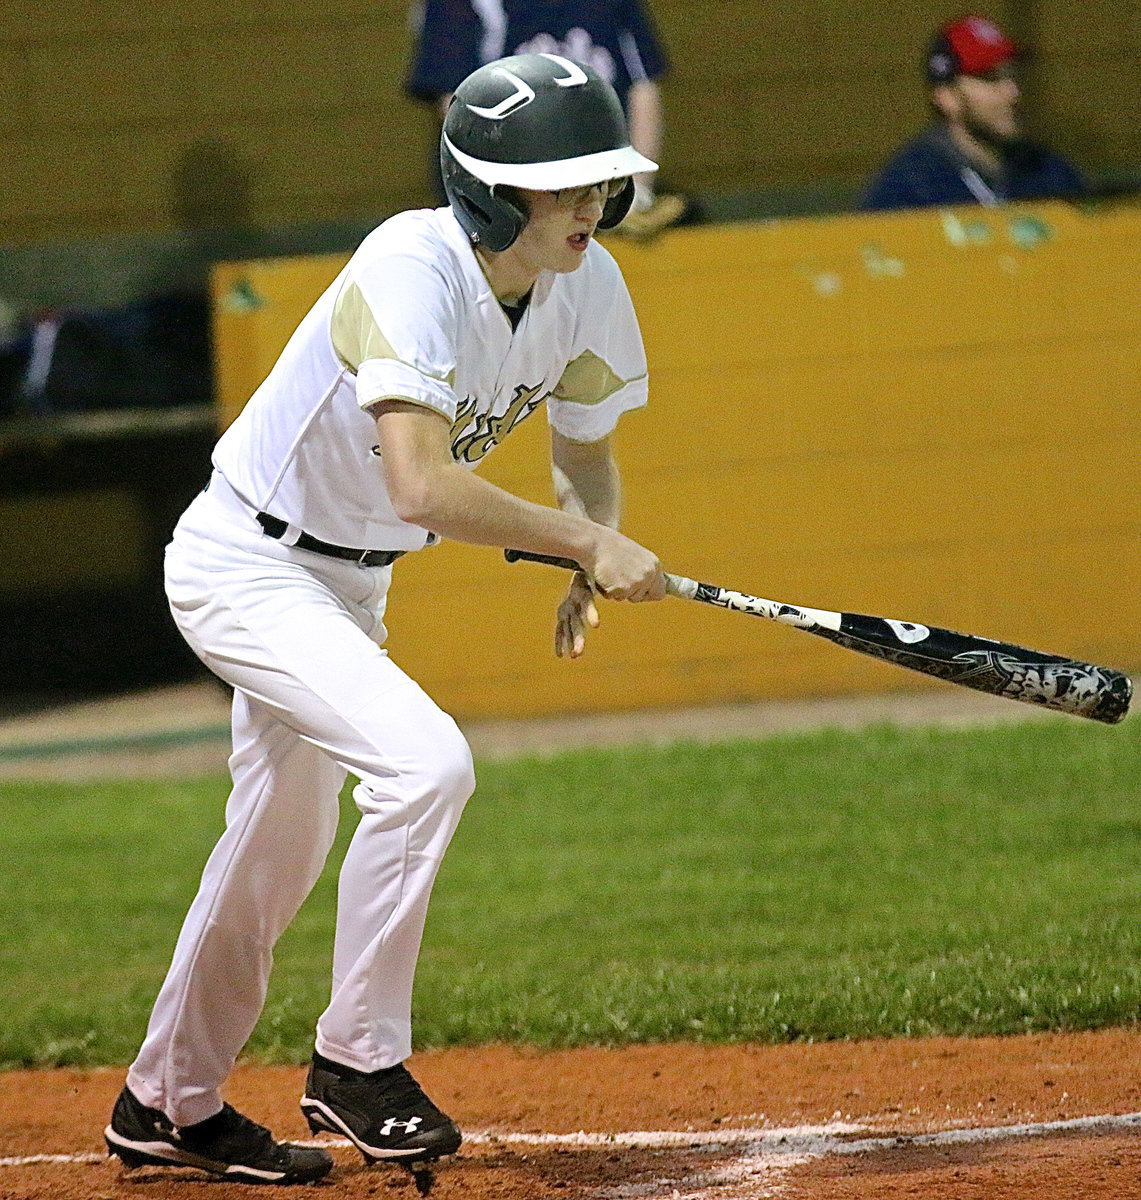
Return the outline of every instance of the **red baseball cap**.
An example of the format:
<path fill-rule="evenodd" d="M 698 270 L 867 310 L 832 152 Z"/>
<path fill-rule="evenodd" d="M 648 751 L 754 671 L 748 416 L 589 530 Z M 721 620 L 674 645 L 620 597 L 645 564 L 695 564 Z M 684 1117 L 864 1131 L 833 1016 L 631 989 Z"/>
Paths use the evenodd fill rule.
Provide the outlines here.
<path fill-rule="evenodd" d="M 984 75 L 1017 58 L 1021 52 L 1019 47 L 1007 37 L 993 21 L 979 15 L 966 15 L 944 26 L 934 38 L 928 51 L 926 65 L 928 81 L 932 83 L 946 83 L 961 74 Z"/>

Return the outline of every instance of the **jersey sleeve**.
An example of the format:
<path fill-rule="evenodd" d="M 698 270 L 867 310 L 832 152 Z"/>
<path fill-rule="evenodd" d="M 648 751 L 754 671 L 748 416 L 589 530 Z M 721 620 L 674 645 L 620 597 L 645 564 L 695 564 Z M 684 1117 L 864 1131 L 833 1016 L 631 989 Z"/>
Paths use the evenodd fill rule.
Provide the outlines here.
<path fill-rule="evenodd" d="M 351 262 L 335 303 L 331 323 L 332 341 L 339 359 L 355 374 L 357 402 L 363 409 L 386 398 L 405 399 L 437 411 L 450 422 L 455 419 L 458 402 L 453 386 L 455 377 L 458 316 L 456 302 L 442 274 L 430 264 L 409 255 L 387 255 L 355 268 Z"/>
<path fill-rule="evenodd" d="M 481 65 L 480 51 L 481 27 L 478 16 L 470 0 L 424 0 L 405 88 L 409 96 L 434 104 L 441 96 L 453 92 L 462 80 Z"/>
<path fill-rule="evenodd" d="M 593 442 L 610 435 L 623 413 L 647 404 L 648 378 L 644 346 L 632 302 L 620 271 L 610 254 L 596 245 L 597 257 L 588 265 L 591 273 L 579 299 L 579 314 L 571 357 L 547 402 L 548 418 L 553 428 L 572 441 Z"/>

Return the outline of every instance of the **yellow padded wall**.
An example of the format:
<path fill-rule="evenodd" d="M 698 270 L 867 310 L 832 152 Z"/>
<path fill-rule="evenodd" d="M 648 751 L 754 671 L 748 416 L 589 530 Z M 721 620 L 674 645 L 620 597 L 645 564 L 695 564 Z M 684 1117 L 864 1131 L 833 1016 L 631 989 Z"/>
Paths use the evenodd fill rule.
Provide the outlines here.
<path fill-rule="evenodd" d="M 1141 209 L 1085 214 L 1062 204 L 937 211 L 677 230 L 646 249 L 612 241 L 639 310 L 651 366 L 651 406 L 626 418 L 615 438 L 626 484 L 626 530 L 658 551 L 668 569 L 790 602 L 925 621 L 1118 666 L 1141 664 L 1137 598 L 1141 583 L 1141 513 L 1135 479 L 1141 456 L 1141 314 L 1136 303 Z M 603 621 L 582 661 L 553 659 L 553 616 L 565 579 L 550 568 L 505 565 L 494 550 L 446 544 L 399 562 L 389 610 L 390 652 L 448 708 L 462 715 L 523 714 L 945 686 L 848 652 L 799 632 L 677 600 L 638 606 L 603 604 Z M 215 275 L 219 366 L 231 415 L 268 368 L 291 326 L 344 262 L 340 259 L 226 265 Z M 489 458 L 485 474 L 532 499 L 550 502 L 545 422 L 536 414 Z"/>

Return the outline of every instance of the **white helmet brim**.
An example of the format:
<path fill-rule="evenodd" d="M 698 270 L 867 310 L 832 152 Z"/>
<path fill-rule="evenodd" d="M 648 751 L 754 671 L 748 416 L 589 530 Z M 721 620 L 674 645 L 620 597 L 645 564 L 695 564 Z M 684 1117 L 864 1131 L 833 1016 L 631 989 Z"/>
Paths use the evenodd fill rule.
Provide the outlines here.
<path fill-rule="evenodd" d="M 488 185 L 501 184 L 536 191 L 556 191 L 563 188 L 576 187 L 658 170 L 658 165 L 629 146 L 571 158 L 539 163 L 511 164 L 478 159 L 464 153 L 444 134 L 443 139 L 449 151 L 463 168 Z"/>

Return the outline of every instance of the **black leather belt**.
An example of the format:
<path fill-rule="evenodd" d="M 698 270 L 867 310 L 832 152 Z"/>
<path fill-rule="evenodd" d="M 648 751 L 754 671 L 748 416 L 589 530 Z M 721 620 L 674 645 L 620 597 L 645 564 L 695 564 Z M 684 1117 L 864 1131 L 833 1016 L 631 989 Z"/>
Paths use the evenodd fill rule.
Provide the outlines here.
<path fill-rule="evenodd" d="M 300 548 L 330 557 L 354 561 L 360 565 L 372 567 L 389 565 L 406 552 L 359 549 L 341 546 L 325 542 L 302 531 L 294 544 Z M 259 512 L 256 519 L 266 534 L 279 541 L 288 529 L 287 522 L 264 512 Z"/>

